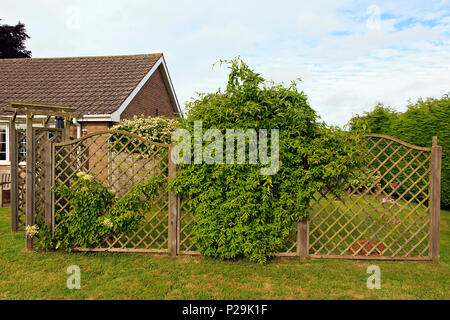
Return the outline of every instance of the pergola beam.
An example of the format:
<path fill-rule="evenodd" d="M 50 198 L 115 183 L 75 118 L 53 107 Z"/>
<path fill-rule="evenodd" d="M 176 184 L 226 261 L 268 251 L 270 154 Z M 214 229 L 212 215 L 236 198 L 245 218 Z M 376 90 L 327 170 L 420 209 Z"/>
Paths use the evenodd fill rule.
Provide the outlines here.
<path fill-rule="evenodd" d="M 50 117 L 55 116 L 53 117 L 73 118 L 77 118 L 82 116 L 81 114 L 75 113 L 75 109 L 64 105 L 59 105 L 44 103 L 38 103 L 19 101 L 5 101 L 12 106 L 4 109 L 7 112 L 13 112 L 14 121 L 17 115 L 27 115 L 25 116 L 34 115 L 40 115 Z M 13 120 L 13 118 L 10 119 Z"/>

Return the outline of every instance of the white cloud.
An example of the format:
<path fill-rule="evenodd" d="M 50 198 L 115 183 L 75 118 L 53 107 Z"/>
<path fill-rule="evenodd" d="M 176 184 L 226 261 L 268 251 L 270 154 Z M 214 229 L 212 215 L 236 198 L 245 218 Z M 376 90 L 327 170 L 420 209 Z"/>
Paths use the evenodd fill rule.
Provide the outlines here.
<path fill-rule="evenodd" d="M 2 22 L 12 24 L 20 20 L 24 22 L 31 37 L 27 44 L 35 57 L 128 54 L 150 52 L 164 52 L 179 99 L 183 103 L 197 92 L 212 92 L 225 85 L 227 78 L 227 69 L 218 67 L 212 70 L 211 65 L 221 59 L 229 59 L 239 55 L 267 78 L 288 84 L 292 79 L 303 78 L 300 86 L 309 97 L 311 104 L 327 122 L 342 125 L 354 114 L 367 110 L 379 101 L 403 108 L 409 98 L 440 96 L 450 90 L 450 11 L 447 2 L 438 0 L 423 3 L 419 1 L 378 1 L 374 4 L 380 9 L 380 28 L 368 28 L 367 21 L 374 12 L 367 9 L 375 3 L 371 1 L 357 2 L 347 0 L 343 2 L 317 0 L 312 2 L 284 1 L 228 1 L 219 3 L 207 1 L 75 1 L 69 3 L 53 0 L 34 2 L 18 0 L 0 6 Z M 67 29 L 67 10 L 68 6 L 78 6 L 80 10 L 80 28 Z"/>

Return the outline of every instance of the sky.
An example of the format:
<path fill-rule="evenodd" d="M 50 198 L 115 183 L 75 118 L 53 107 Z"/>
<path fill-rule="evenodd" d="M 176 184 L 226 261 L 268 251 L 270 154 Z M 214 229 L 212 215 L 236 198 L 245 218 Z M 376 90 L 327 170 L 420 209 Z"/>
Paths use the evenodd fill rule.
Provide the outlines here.
<path fill-rule="evenodd" d="M 287 85 L 293 80 L 300 78 L 299 88 L 307 94 L 310 104 L 326 123 L 343 126 L 353 116 L 371 109 L 380 101 L 403 112 L 408 103 L 422 97 L 439 97 L 450 92 L 450 0 L 422 1 L 281 1 L 210 1 L 139 1 L 135 0 L 81 1 L 42 0 L 38 1 L 15 0 L 0 3 L 1 23 L 16 24 L 19 20 L 24 23 L 30 38 L 25 44 L 34 57 L 60 57 L 135 54 L 163 52 L 181 106 L 196 97 L 197 92 L 215 92 L 226 85 L 228 71 L 226 67 L 212 66 L 221 59 L 231 59 L 238 56 L 267 79 Z"/>

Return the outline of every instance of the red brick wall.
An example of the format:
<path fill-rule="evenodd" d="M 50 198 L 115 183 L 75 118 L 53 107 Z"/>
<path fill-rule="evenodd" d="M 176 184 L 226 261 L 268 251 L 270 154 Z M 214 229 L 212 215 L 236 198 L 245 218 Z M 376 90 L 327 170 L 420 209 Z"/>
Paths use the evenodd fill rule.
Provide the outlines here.
<path fill-rule="evenodd" d="M 121 115 L 121 119 L 131 118 L 135 115 L 139 116 L 143 115 L 148 117 L 161 116 L 176 117 L 174 111 L 176 108 L 171 102 L 168 89 L 165 85 L 161 71 L 161 67 L 159 67 L 152 75 L 131 102 Z"/>
<path fill-rule="evenodd" d="M 83 122 L 82 125 L 82 136 L 92 133 L 97 132 L 108 130 L 111 126 L 111 123 L 107 122 Z M 76 138 L 77 136 L 77 127 L 73 124 L 71 124 L 70 129 L 70 134 L 72 138 Z"/>

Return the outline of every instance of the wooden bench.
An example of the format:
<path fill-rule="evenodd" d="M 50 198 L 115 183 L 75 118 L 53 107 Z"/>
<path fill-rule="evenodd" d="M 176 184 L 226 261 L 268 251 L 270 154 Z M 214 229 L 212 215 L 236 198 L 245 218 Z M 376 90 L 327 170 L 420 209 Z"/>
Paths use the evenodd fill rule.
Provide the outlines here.
<path fill-rule="evenodd" d="M 3 207 L 5 202 L 10 202 L 10 196 L 11 180 L 11 176 L 10 171 L 0 171 L 0 207 Z"/>

